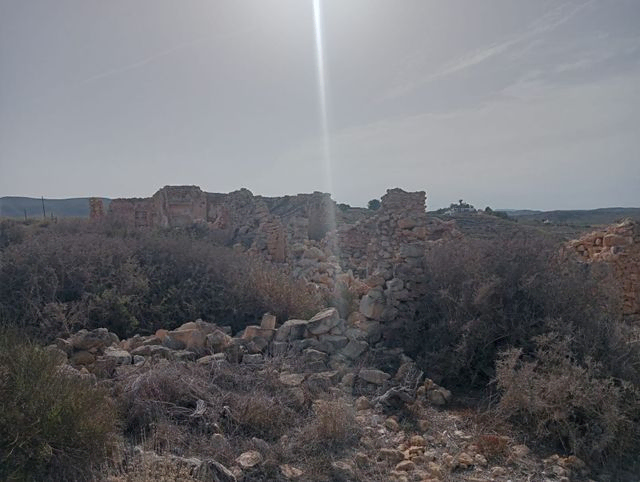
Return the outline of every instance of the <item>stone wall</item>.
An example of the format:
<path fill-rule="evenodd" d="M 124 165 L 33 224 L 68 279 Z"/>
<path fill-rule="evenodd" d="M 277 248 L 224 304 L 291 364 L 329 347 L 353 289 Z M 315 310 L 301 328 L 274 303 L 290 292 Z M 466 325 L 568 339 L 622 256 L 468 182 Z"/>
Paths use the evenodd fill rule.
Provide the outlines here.
<path fill-rule="evenodd" d="M 389 334 L 405 320 L 411 318 L 421 293 L 424 274 L 423 264 L 425 253 L 436 241 L 456 233 L 453 224 L 441 222 L 426 215 L 426 192 L 406 192 L 400 189 L 391 189 L 382 197 L 380 210 L 374 211 L 361 209 L 339 210 L 329 194 L 319 192 L 280 197 L 255 196 L 245 189 L 226 194 L 206 193 L 195 186 L 168 186 L 146 199 L 118 199 L 111 203 L 109 215 L 135 227 L 182 227 L 197 223 L 205 223 L 215 238 L 238 249 L 290 267 L 294 275 L 314 285 L 326 295 L 352 299 L 355 303 L 354 321 L 368 327 L 377 324 L 387 326 Z"/>
<path fill-rule="evenodd" d="M 602 230 L 592 232 L 577 240 L 572 241 L 568 244 L 568 248 L 579 256 L 586 263 L 601 262 L 610 265 L 623 290 L 623 313 L 631 318 L 640 319 L 640 225 L 634 221 L 628 220 L 621 223 L 610 226 Z"/>
<path fill-rule="evenodd" d="M 96 197 L 92 197 L 89 199 L 90 211 L 90 219 L 95 220 L 101 220 L 104 216 L 104 210 L 103 203 L 102 199 Z"/>

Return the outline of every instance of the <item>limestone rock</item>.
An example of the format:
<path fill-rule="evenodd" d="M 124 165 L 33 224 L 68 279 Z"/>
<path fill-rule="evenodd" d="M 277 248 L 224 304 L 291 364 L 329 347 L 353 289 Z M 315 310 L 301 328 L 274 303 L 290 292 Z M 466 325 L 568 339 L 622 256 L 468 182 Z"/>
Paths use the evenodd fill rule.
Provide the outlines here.
<path fill-rule="evenodd" d="M 380 290 L 375 289 L 369 291 L 360 301 L 359 311 L 368 318 L 376 320 L 380 319 L 385 309 L 384 296 Z"/>
<path fill-rule="evenodd" d="M 359 357 L 369 348 L 369 344 L 367 342 L 359 340 L 350 340 L 346 347 L 341 350 L 340 353 L 349 359 L 355 360 Z"/>
<path fill-rule="evenodd" d="M 279 379 L 282 384 L 289 387 L 296 387 L 301 385 L 307 375 L 295 373 L 282 373 L 279 375 Z"/>
<path fill-rule="evenodd" d="M 339 323 L 340 317 L 336 308 L 329 308 L 318 313 L 307 322 L 307 331 L 313 335 L 319 335 L 327 333 Z"/>
<path fill-rule="evenodd" d="M 214 460 L 206 460 L 201 462 L 199 466 L 193 471 L 194 476 L 200 480 L 212 482 L 237 482 L 237 479 L 233 473 L 227 468 L 225 466 Z"/>
<path fill-rule="evenodd" d="M 276 316 L 269 313 L 265 313 L 262 318 L 260 326 L 261 328 L 270 330 L 274 330 L 276 326 Z"/>
<path fill-rule="evenodd" d="M 171 349 L 177 350 L 184 349 L 195 350 L 200 351 L 205 349 L 207 339 L 205 334 L 196 328 L 183 328 L 168 332 L 164 341 L 163 340 L 163 345 Z"/>
<path fill-rule="evenodd" d="M 411 472 L 416 470 L 416 466 L 415 463 L 409 460 L 405 460 L 400 462 L 396 465 L 395 470 L 400 471 Z"/>
<path fill-rule="evenodd" d="M 231 337 L 219 329 L 214 331 L 206 336 L 206 347 L 215 353 L 223 352 L 229 345 L 231 341 Z"/>
<path fill-rule="evenodd" d="M 238 465 L 244 469 L 249 469 L 254 467 L 262 463 L 263 459 L 262 455 L 257 451 L 248 451 L 243 453 L 238 457 L 235 460 Z"/>
<path fill-rule="evenodd" d="M 275 341 L 284 342 L 288 342 L 303 339 L 308 322 L 307 320 L 301 320 L 293 319 L 285 322 L 281 327 L 277 329 L 275 337 Z"/>
<path fill-rule="evenodd" d="M 100 328 L 90 331 L 84 329 L 79 331 L 71 337 L 70 342 L 72 346 L 75 350 L 83 350 L 87 351 L 102 350 L 106 347 L 119 342 L 118 338 L 115 334 L 111 333 L 105 328 Z"/>
<path fill-rule="evenodd" d="M 395 449 L 385 448 L 381 448 L 378 452 L 378 459 L 386 461 L 394 465 L 404 460 L 404 456 L 403 452 Z"/>
<path fill-rule="evenodd" d="M 359 378 L 363 379 L 367 382 L 377 385 L 383 385 L 390 377 L 390 375 L 380 370 L 374 369 L 361 369 L 358 373 Z"/>
<path fill-rule="evenodd" d="M 95 356 L 90 352 L 85 350 L 81 350 L 74 353 L 70 360 L 72 364 L 77 365 L 89 365 L 95 363 Z"/>
<path fill-rule="evenodd" d="M 345 336 L 328 334 L 320 335 L 318 339 L 320 343 L 318 346 L 319 350 L 330 354 L 334 354 L 343 348 L 349 343 L 349 339 Z"/>
<path fill-rule="evenodd" d="M 304 473 L 303 471 L 297 468 L 287 464 L 284 464 L 279 466 L 281 474 L 285 479 L 290 480 L 301 480 Z"/>
<path fill-rule="evenodd" d="M 349 462 L 343 461 L 336 461 L 331 463 L 331 467 L 333 476 L 333 480 L 337 482 L 349 482 L 355 480 L 355 473 L 354 468 Z"/>
<path fill-rule="evenodd" d="M 358 411 L 370 409 L 372 407 L 371 404 L 368 399 L 364 396 L 360 396 L 355 402 L 355 407 Z"/>
<path fill-rule="evenodd" d="M 263 355 L 259 354 L 245 354 L 242 358 L 242 363 L 247 364 L 253 365 L 260 364 L 264 363 L 264 359 Z"/>
<path fill-rule="evenodd" d="M 132 355 L 128 352 L 124 350 L 113 347 L 107 347 L 104 352 L 104 357 L 108 360 L 113 361 L 117 365 L 128 365 L 132 364 Z"/>

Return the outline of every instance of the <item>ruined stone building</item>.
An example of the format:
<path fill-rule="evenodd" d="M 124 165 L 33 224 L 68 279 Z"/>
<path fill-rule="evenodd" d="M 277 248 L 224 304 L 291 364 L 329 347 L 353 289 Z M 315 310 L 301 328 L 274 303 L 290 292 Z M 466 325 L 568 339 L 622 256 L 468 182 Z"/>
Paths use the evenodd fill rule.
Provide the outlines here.
<path fill-rule="evenodd" d="M 423 292 L 425 252 L 442 242 L 461 237 L 453 222 L 444 222 L 426 214 L 426 193 L 389 189 L 381 199 L 381 208 L 376 211 L 359 208 L 339 208 L 328 194 L 318 192 L 279 197 L 255 196 L 247 188 L 225 194 L 203 192 L 198 186 L 166 186 L 149 198 L 117 199 L 111 202 L 107 216 L 128 226 L 140 228 L 182 228 L 202 224 L 215 240 L 237 249 L 289 267 L 295 276 L 313 284 L 326 294 L 338 295 L 347 293 L 358 305 L 354 311 L 355 324 L 366 325 L 369 332 L 372 325 L 380 325 L 382 335 L 389 336 L 407 320 L 412 319 Z M 586 262 L 605 262 L 612 266 L 624 289 L 624 313 L 638 317 L 640 312 L 640 231 L 636 223 L 627 222 L 593 233 L 571 243 L 570 247 Z"/>
<path fill-rule="evenodd" d="M 595 231 L 569 243 L 569 248 L 578 255 L 581 260 L 588 263 L 604 263 L 612 268 L 614 276 L 620 284 L 623 292 L 623 313 L 633 319 L 640 319 L 640 225 L 634 221 L 628 220 L 621 223 L 610 226 L 603 230 Z"/>

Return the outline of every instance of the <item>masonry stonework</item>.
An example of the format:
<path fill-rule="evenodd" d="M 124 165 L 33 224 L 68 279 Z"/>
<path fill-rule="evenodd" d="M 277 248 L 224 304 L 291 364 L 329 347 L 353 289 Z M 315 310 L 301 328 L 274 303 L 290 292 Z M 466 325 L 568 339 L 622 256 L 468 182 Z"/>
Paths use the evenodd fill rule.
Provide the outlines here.
<path fill-rule="evenodd" d="M 629 219 L 621 223 L 610 226 L 602 230 L 592 232 L 579 239 L 570 242 L 568 246 L 583 261 L 587 263 L 605 263 L 612 267 L 614 275 L 622 287 L 623 293 L 623 313 L 633 319 L 640 319 L 640 225 L 636 222 Z"/>

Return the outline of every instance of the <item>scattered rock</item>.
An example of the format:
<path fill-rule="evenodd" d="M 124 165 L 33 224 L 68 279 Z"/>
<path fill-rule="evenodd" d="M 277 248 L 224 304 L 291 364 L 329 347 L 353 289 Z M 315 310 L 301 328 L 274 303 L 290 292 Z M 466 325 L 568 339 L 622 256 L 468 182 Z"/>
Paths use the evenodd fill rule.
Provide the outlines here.
<path fill-rule="evenodd" d="M 356 410 L 360 411 L 370 409 L 372 406 L 368 399 L 364 396 L 360 396 L 355 402 L 355 406 Z"/>
<path fill-rule="evenodd" d="M 378 459 L 383 460 L 395 465 L 401 461 L 404 460 L 404 456 L 403 452 L 395 449 L 385 448 L 381 448 L 378 452 Z"/>
<path fill-rule="evenodd" d="M 331 463 L 332 472 L 335 482 L 349 482 L 355 480 L 355 471 L 353 466 L 349 462 L 343 461 L 337 461 Z"/>
<path fill-rule="evenodd" d="M 284 464 L 279 466 L 280 471 L 283 477 L 289 480 L 300 480 L 304 473 L 302 470 L 287 464 Z"/>
<path fill-rule="evenodd" d="M 313 335 L 319 335 L 327 333 L 339 323 L 340 319 L 338 311 L 334 308 L 330 308 L 320 312 L 309 320 L 306 327 L 309 333 Z"/>
<path fill-rule="evenodd" d="M 200 464 L 192 473 L 200 480 L 212 482 L 237 482 L 237 479 L 233 473 L 227 468 L 215 460 L 203 460 Z"/>
<path fill-rule="evenodd" d="M 262 455 L 257 451 L 248 451 L 243 453 L 238 457 L 235 460 L 241 468 L 245 469 L 249 469 L 254 467 L 262 463 L 263 459 Z"/>
<path fill-rule="evenodd" d="M 390 375 L 380 370 L 374 369 L 361 369 L 358 373 L 359 378 L 376 385 L 384 385 L 386 381 L 390 379 Z"/>

